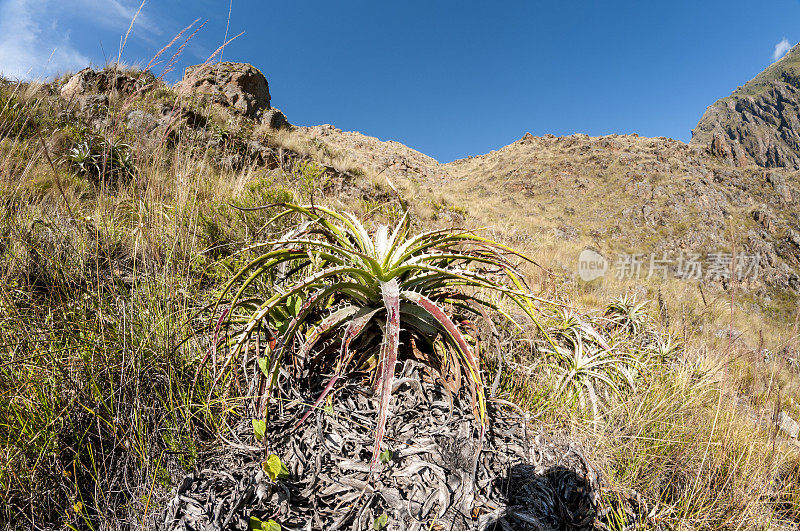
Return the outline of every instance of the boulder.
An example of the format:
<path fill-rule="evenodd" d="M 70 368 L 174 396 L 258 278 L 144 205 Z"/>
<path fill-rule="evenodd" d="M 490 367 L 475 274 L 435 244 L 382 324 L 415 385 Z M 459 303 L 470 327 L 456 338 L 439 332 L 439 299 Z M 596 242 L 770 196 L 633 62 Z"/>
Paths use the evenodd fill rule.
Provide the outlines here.
<path fill-rule="evenodd" d="M 281 129 L 291 126 L 285 116 L 280 110 L 272 108 L 264 112 L 264 113 L 260 121 L 273 129 Z"/>
<path fill-rule="evenodd" d="M 243 63 L 223 62 L 215 64 L 204 64 L 186 67 L 184 79 L 178 83 L 175 88 L 182 94 L 195 94 L 214 103 L 230 109 L 237 113 L 250 118 L 261 118 L 265 111 L 269 110 L 271 98 L 267 81 L 264 75 L 257 69 L 251 65 Z"/>
<path fill-rule="evenodd" d="M 135 75 L 113 69 L 107 69 L 96 71 L 90 68 L 86 68 L 71 77 L 67 83 L 61 88 L 60 93 L 63 98 L 72 101 L 78 101 L 85 95 L 89 93 L 98 93 L 103 94 L 115 91 L 126 96 L 144 88 L 155 81 L 154 77 L 146 72 Z"/>
<path fill-rule="evenodd" d="M 81 96 L 77 98 L 81 112 L 90 116 L 97 116 L 98 114 L 105 113 L 110 101 L 106 95 L 98 94 L 86 94 L 88 95 Z"/>
<path fill-rule="evenodd" d="M 783 411 L 781 411 L 778 418 L 778 426 L 781 432 L 782 432 L 791 438 L 797 439 L 800 434 L 800 424 Z"/>
<path fill-rule="evenodd" d="M 128 113 L 126 117 L 126 124 L 129 129 L 138 135 L 145 135 L 150 133 L 158 127 L 161 123 L 158 117 L 152 114 L 139 110 L 133 110 Z"/>

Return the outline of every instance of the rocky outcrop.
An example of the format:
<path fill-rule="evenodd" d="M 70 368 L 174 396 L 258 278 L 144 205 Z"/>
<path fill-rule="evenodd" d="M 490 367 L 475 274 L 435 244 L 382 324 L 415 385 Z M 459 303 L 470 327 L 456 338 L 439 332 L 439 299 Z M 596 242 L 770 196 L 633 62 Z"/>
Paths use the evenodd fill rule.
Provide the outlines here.
<path fill-rule="evenodd" d="M 149 134 L 162 124 L 162 119 L 150 113 L 140 110 L 133 110 L 128 113 L 125 120 L 126 127 L 138 135 L 145 135 Z"/>
<path fill-rule="evenodd" d="M 70 78 L 60 91 L 62 97 L 70 101 L 80 101 L 82 97 L 90 93 L 97 93 L 106 94 L 115 91 L 123 95 L 128 96 L 154 83 L 156 79 L 151 74 L 142 72 L 136 75 L 111 68 L 98 71 L 89 68 L 85 68 Z"/>
<path fill-rule="evenodd" d="M 279 129 L 283 128 L 290 127 L 290 125 L 284 114 L 280 110 L 272 108 L 264 113 L 261 120 L 262 123 L 267 125 L 273 129 Z"/>
<path fill-rule="evenodd" d="M 742 167 L 747 166 L 750 161 L 745 151 L 739 142 L 735 140 L 729 140 L 726 135 L 720 132 L 714 132 L 709 146 L 709 150 L 711 154 L 731 165 Z"/>
<path fill-rule="evenodd" d="M 215 64 L 204 64 L 187 67 L 183 80 L 178 83 L 175 88 L 181 93 L 192 93 L 246 117 L 260 119 L 266 110 L 270 109 L 271 98 L 267 81 L 264 75 L 256 68 L 251 65 L 243 63 L 222 62 Z"/>
<path fill-rule="evenodd" d="M 800 169 L 800 45 L 793 48 L 786 56 L 727 97 L 716 102 L 708 108 L 692 133 L 692 144 L 704 146 L 714 155 L 732 165 L 743 166 L 753 163 L 763 167 L 782 167 L 795 170 Z"/>

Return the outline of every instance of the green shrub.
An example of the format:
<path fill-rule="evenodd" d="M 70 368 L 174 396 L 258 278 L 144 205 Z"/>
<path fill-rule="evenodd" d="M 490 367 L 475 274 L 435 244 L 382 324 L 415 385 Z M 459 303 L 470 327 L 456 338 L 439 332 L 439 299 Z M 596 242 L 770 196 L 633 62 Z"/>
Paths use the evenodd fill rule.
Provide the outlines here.
<path fill-rule="evenodd" d="M 408 215 L 404 216 L 391 231 L 382 225 L 371 235 L 356 217 L 320 207 L 284 204 L 285 209 L 273 218 L 273 223 L 299 213 L 302 223 L 277 239 L 257 245 L 267 251 L 238 272 L 223 290 L 223 295 L 239 286 L 222 318 L 235 329 L 227 347 L 226 359 L 215 378 L 220 380 L 239 355 L 245 355 L 251 339 L 272 345 L 267 355 L 259 358 L 259 388 L 266 391 L 256 399 L 256 414 L 266 417 L 270 395 L 275 393 L 285 354 L 300 337 L 304 337 L 293 359 L 309 360 L 317 369 L 334 374 L 317 399 L 317 406 L 340 379 L 353 372 L 366 370 L 373 375 L 379 393 L 378 422 L 372 464 L 377 464 L 400 345 L 414 345 L 425 356 L 423 361 L 447 381 L 450 374 L 456 390 L 463 371 L 475 401 L 476 413 L 482 425 L 486 420 L 484 392 L 479 359 L 465 338 L 454 314 L 474 314 L 481 305 L 503 311 L 486 297 L 492 294 L 508 299 L 536 321 L 535 310 L 518 274 L 505 255 L 517 253 L 497 243 L 466 232 L 438 230 L 411 236 Z M 330 340 L 338 337 L 340 347 L 330 348 Z"/>
<path fill-rule="evenodd" d="M 64 162 L 81 176 L 97 181 L 105 181 L 114 182 L 131 178 L 135 173 L 136 168 L 133 154 L 129 145 L 122 142 L 113 140 L 98 136 L 82 140 L 70 149 L 64 156 Z"/>

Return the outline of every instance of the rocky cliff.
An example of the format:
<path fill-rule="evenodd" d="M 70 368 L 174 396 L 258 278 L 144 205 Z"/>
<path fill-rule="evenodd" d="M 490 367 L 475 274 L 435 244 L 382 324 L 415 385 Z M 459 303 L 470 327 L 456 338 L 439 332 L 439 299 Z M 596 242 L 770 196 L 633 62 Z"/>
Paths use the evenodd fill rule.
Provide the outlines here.
<path fill-rule="evenodd" d="M 715 155 L 734 165 L 743 166 L 753 163 L 765 167 L 782 167 L 794 170 L 800 169 L 800 45 L 796 45 L 786 55 L 743 86 L 736 89 L 730 96 L 720 99 L 708 108 L 693 131 L 691 143 L 707 148 Z"/>

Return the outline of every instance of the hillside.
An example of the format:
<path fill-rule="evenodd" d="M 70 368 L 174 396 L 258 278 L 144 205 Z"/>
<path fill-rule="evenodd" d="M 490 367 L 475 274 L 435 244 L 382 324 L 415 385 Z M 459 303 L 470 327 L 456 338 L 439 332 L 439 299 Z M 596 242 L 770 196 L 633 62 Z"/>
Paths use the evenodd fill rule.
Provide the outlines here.
<path fill-rule="evenodd" d="M 793 172 L 729 166 L 705 150 L 670 139 L 619 135 L 592 138 L 585 135 L 535 137 L 528 135 L 513 144 L 487 154 L 442 164 L 394 142 L 383 142 L 359 134 L 318 127 L 306 129 L 319 142 L 343 153 L 375 174 L 383 173 L 420 196 L 460 205 L 472 218 L 512 241 L 548 233 L 577 244 L 593 245 L 610 258 L 626 253 L 656 254 L 677 259 L 681 253 L 730 253 L 736 246 L 740 255 L 759 256 L 759 275 L 746 280 L 744 288 L 759 295 L 767 295 L 770 290 L 789 295 L 789 303 L 783 308 L 791 317 L 800 283 L 800 178 Z M 561 266 L 569 270 L 577 260 L 577 256 L 565 257 Z M 444 184 L 448 192 L 436 193 Z M 672 264 L 671 274 L 677 274 L 676 264 Z"/>
<path fill-rule="evenodd" d="M 762 255 L 761 273 L 749 287 L 756 290 L 767 286 L 787 290 L 800 289 L 797 209 L 800 204 L 800 181 L 795 174 L 753 168 L 733 169 L 691 147 L 671 139 L 630 136 L 588 137 L 584 134 L 564 138 L 528 136 L 493 153 L 448 164 L 462 194 L 480 202 L 484 211 L 491 211 L 496 222 L 503 216 L 508 217 L 509 205 L 519 217 L 535 214 L 541 227 L 549 225 L 567 238 L 593 245 L 609 255 L 638 252 L 676 257 L 680 253 L 699 253 L 730 252 L 735 245 L 741 255 Z"/>
<path fill-rule="evenodd" d="M 800 45 L 796 45 L 781 59 L 726 97 L 719 100 L 708 108 L 692 132 L 692 144 L 709 147 L 732 164 L 743 166 L 751 162 L 763 167 L 781 167 L 795 170 L 800 169 Z"/>
<path fill-rule="evenodd" d="M 277 529 L 374 529 L 793 529 L 800 520 L 800 352 L 800 174 L 784 168 L 764 168 L 707 146 L 633 135 L 525 137 L 498 150 L 445 164 L 401 144 L 327 126 L 292 126 L 263 74 L 250 64 L 224 63 L 189 68 L 174 87 L 146 72 L 123 68 L 88 69 L 42 84 L 0 83 L 0 524 L 9 529 Z M 402 328 L 390 320 L 391 281 L 378 276 L 385 320 L 358 334 L 380 308 L 353 308 L 371 292 L 359 284 L 386 260 L 369 261 L 369 253 L 385 247 L 389 233 L 379 227 L 406 219 L 410 233 L 426 232 L 443 247 L 411 252 L 405 267 L 433 263 L 403 294 Z M 448 316 L 437 322 L 407 307 L 421 293 L 436 294 Z M 399 350 L 395 383 L 382 388 L 388 331 L 394 329 Z M 586 251 L 606 264 L 605 274 L 587 280 L 581 266 Z M 515 248 L 521 255 L 475 247 L 483 235 Z M 250 337 L 241 335 L 250 311 L 268 316 Z M 298 210 L 276 217 L 279 207 L 292 202 L 309 205 L 307 215 Z M 491 289 L 504 272 L 519 283 Z M 383 447 L 376 411 L 386 407 Z M 264 299 L 285 301 L 285 306 L 259 306 Z M 334 211 L 326 220 L 314 217 L 324 207 Z M 285 254 L 291 267 L 268 261 Z"/>

